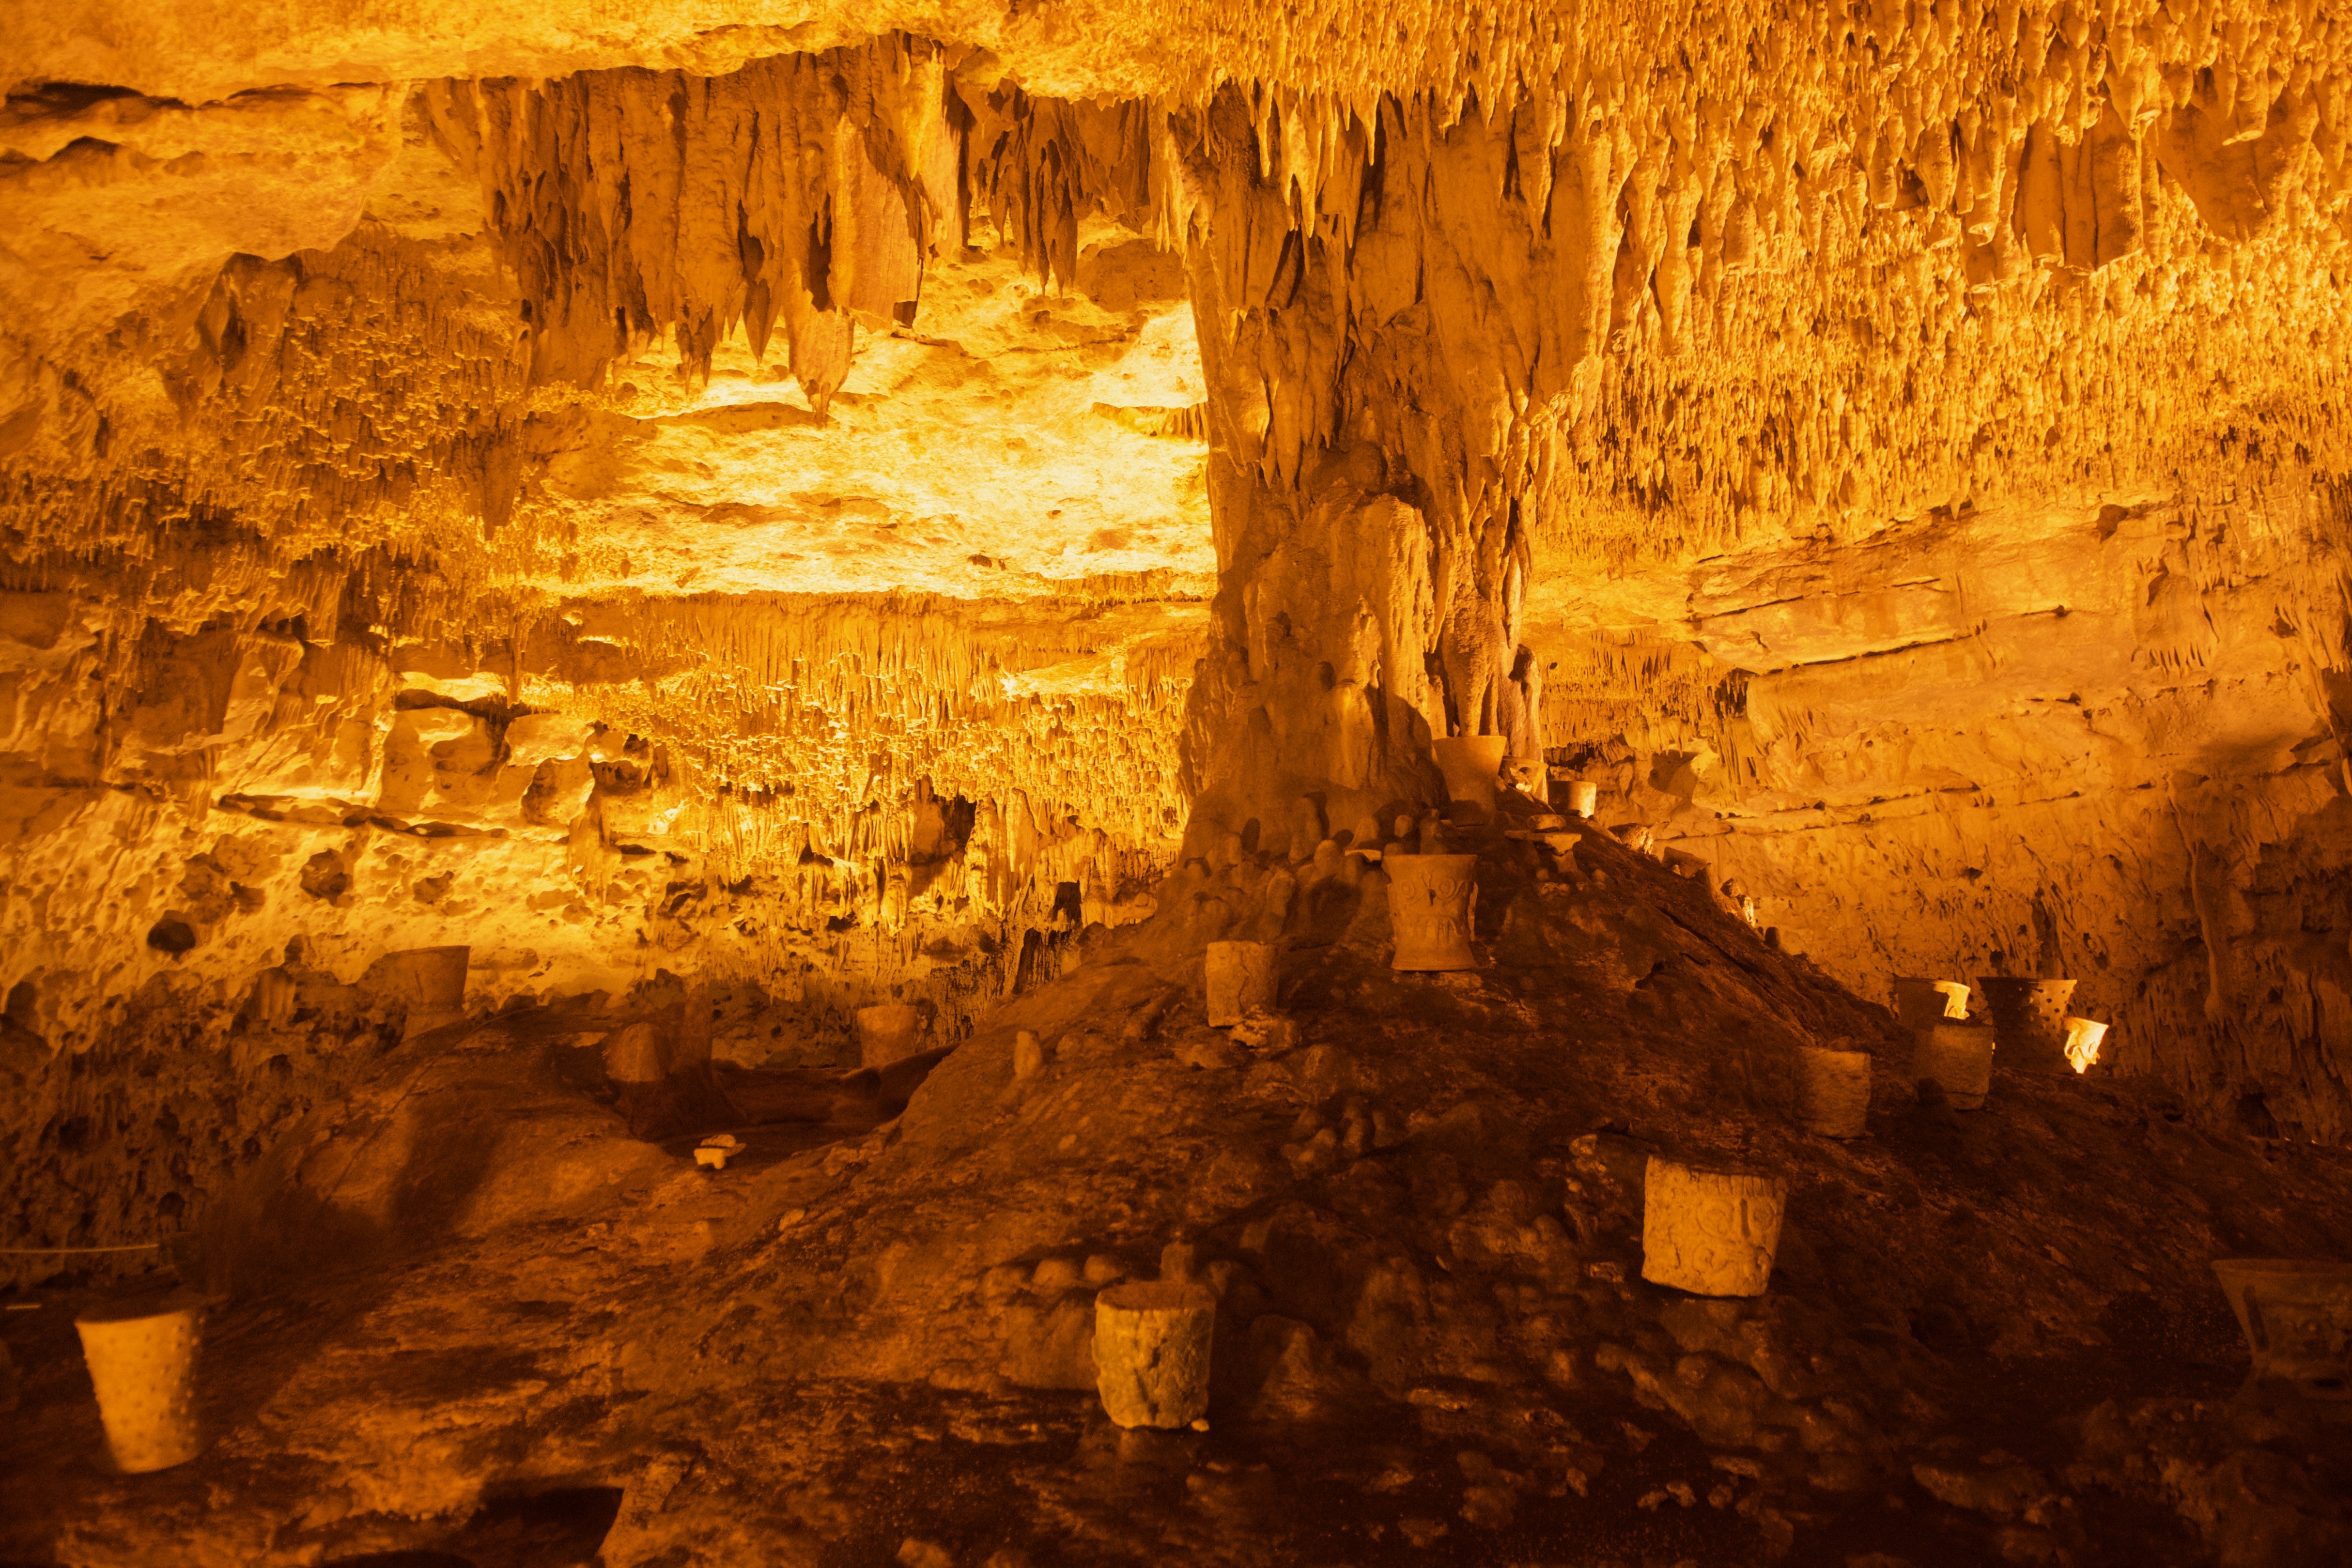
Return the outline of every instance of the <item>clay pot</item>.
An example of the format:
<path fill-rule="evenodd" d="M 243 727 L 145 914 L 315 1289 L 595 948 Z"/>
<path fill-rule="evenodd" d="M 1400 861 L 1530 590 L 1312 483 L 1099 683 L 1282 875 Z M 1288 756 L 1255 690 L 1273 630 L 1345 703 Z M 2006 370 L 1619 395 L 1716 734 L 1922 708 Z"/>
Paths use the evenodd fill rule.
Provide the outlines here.
<path fill-rule="evenodd" d="M 2038 979 L 1980 976 L 1977 982 L 1984 994 L 2000 1046 L 2006 1051 L 2005 1064 L 2022 1071 L 2049 1072 L 2067 1070 L 2064 1020 L 2068 1000 L 2077 983 L 2071 979 Z"/>
<path fill-rule="evenodd" d="M 1842 1139 L 1858 1137 L 1864 1132 L 1871 1095 L 1873 1057 L 1862 1051 L 1801 1047 L 1799 1053 L 1798 1121 L 1811 1132 L 1825 1136 Z"/>
<path fill-rule="evenodd" d="M 1416 854 L 1390 856 L 1383 862 L 1391 882 L 1388 894 L 1394 948 L 1392 968 L 1402 971 L 1432 972 L 1473 969 L 1478 965 L 1471 946 L 1476 856 L 1466 854 Z"/>
<path fill-rule="evenodd" d="M 1496 736 L 1472 736 L 1433 739 L 1433 756 L 1443 776 L 1450 800 L 1478 804 L 1491 810 L 1497 804 L 1499 772 L 1507 747 L 1507 737 Z"/>
<path fill-rule="evenodd" d="M 605 1076 L 615 1084 L 657 1084 L 667 1077 L 670 1067 L 668 1044 L 660 1030 L 654 1023 L 639 1020 L 609 1033 L 600 1044 Z"/>
<path fill-rule="evenodd" d="M 2068 1017 L 2063 1021 L 2065 1031 L 2063 1049 L 2070 1066 L 2079 1074 L 2087 1071 L 2097 1061 L 2104 1039 L 2110 1026 L 2106 1023 L 2077 1017 Z"/>
<path fill-rule="evenodd" d="M 1594 781 L 1576 780 L 1567 784 L 1567 808 L 1574 816 L 1588 820 L 1593 817 L 1597 810 L 1598 786 Z"/>
<path fill-rule="evenodd" d="M 2311 1260 L 2231 1259 L 2216 1260 L 2212 1265 L 2252 1353 L 2253 1378 L 2285 1380 L 2311 1398 L 2352 1400 L 2352 1263 Z"/>
<path fill-rule="evenodd" d="M 1119 1284 L 1101 1291 L 1097 1296 L 1094 1348 L 1098 1390 L 1106 1413 L 1119 1427 L 1182 1427 L 1203 1416 L 1207 1410 L 1212 1340 L 1217 1302 L 1214 1295 L 1203 1286 L 1164 1281 Z"/>
<path fill-rule="evenodd" d="M 924 1024 L 922 1010 L 913 1003 L 895 1002 L 872 1005 L 857 1009 L 855 1016 L 862 1067 L 884 1067 L 920 1052 Z"/>
<path fill-rule="evenodd" d="M 110 1451 L 118 1469 L 127 1474 L 163 1469 L 194 1458 L 204 1449 L 195 1412 L 195 1371 L 202 1308 L 192 1302 L 152 1296 L 92 1307 L 75 1319 Z"/>
<path fill-rule="evenodd" d="M 1969 988 L 1966 982 L 1906 977 L 1895 979 L 1895 1011 L 1903 1027 L 1914 1032 L 1941 1020 L 1958 1021 L 1969 1018 Z"/>
<path fill-rule="evenodd" d="M 1914 1082 L 1936 1081 L 1954 1110 L 1972 1111 L 1981 1107 L 1989 1092 L 1995 1041 L 1994 1031 L 1980 1025 L 1938 1022 L 1916 1032 L 1916 1046 L 1911 1065 Z"/>
<path fill-rule="evenodd" d="M 1785 1207 L 1786 1185 L 1778 1178 L 1693 1166 L 1652 1156 L 1645 1166 L 1643 1278 L 1699 1295 L 1734 1297 L 1763 1294 L 1772 1268 Z"/>
<path fill-rule="evenodd" d="M 404 1040 L 462 1019 L 470 946 L 448 946 L 386 953 L 371 964 L 357 984 L 373 1000 L 401 1005 L 405 1010 L 403 1035 Z"/>
<path fill-rule="evenodd" d="M 1246 942 L 1217 942 L 1208 944 L 1204 962 L 1207 1020 L 1212 1027 L 1224 1028 L 1238 1024 L 1252 1011 L 1273 1012 L 1276 988 L 1276 952 L 1272 945 Z"/>

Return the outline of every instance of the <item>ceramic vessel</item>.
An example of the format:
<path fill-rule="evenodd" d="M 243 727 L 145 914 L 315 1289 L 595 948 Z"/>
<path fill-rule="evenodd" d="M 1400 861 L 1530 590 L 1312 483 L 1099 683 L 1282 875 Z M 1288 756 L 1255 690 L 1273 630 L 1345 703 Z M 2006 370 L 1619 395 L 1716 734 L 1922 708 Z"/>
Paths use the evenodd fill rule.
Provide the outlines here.
<path fill-rule="evenodd" d="M 613 1082 L 625 1084 L 649 1084 L 663 1082 L 669 1070 L 669 1053 L 661 1030 L 652 1022 L 638 1020 L 607 1034 L 601 1046 L 605 1074 Z"/>
<path fill-rule="evenodd" d="M 1119 1427 L 1182 1427 L 1205 1416 L 1208 1404 L 1210 1361 L 1217 1299 L 1203 1286 L 1163 1281 L 1119 1284 L 1097 1294 L 1094 1348 L 1099 1395 L 1108 1416 Z"/>
<path fill-rule="evenodd" d="M 1475 856 L 1467 854 L 1416 854 L 1391 856 L 1383 862 L 1391 883 L 1388 893 L 1394 951 L 1392 968 L 1404 971 L 1448 971 L 1475 968 L 1477 960 L 1472 947 Z"/>
<path fill-rule="evenodd" d="M 923 1019 L 921 1010 L 912 1003 L 894 1002 L 877 1004 L 859 1009 L 856 1014 L 856 1026 L 860 1046 L 861 1064 L 866 1067 L 883 1067 L 917 1053 L 921 1048 Z"/>
<path fill-rule="evenodd" d="M 1911 1072 L 1915 1082 L 1935 1081 L 1955 1111 L 1974 1111 L 1981 1107 L 1989 1092 L 1995 1040 L 1994 1031 L 1979 1025 L 1939 1022 L 1917 1031 Z"/>
<path fill-rule="evenodd" d="M 2068 1001 L 2077 983 L 2074 980 L 1979 977 L 1977 983 L 1984 995 L 2006 1065 L 2024 1071 L 2056 1071 L 2067 1070 L 2064 1021 Z"/>
<path fill-rule="evenodd" d="M 1652 1156 L 1645 1171 L 1643 1278 L 1703 1296 L 1753 1297 L 1764 1293 L 1773 1264 L 1785 1207 L 1786 1185 L 1778 1178 L 1693 1166 Z"/>
<path fill-rule="evenodd" d="M 1808 1130 L 1822 1135 L 1842 1139 L 1858 1137 L 1864 1132 L 1871 1094 L 1873 1059 L 1867 1052 L 1809 1047 L 1800 1049 L 1798 1119 Z"/>
<path fill-rule="evenodd" d="M 2252 1377 L 2285 1381 L 2311 1398 L 2352 1401 L 2352 1263 L 2311 1260 L 2234 1259 L 2216 1260 L 2212 1265 L 2252 1353 Z"/>
<path fill-rule="evenodd" d="M 1498 735 L 1437 738 L 1432 744 L 1433 758 L 1443 777 L 1450 800 L 1481 805 L 1491 810 L 1498 801 L 1500 770 L 1507 750 L 1507 739 Z"/>
<path fill-rule="evenodd" d="M 1589 820 L 1593 817 L 1597 809 L 1598 784 L 1591 781 L 1576 780 L 1568 783 L 1567 802 L 1569 810 L 1578 818 Z"/>
<path fill-rule="evenodd" d="M 2077 1073 L 2085 1072 L 2097 1061 L 2109 1024 L 2078 1017 L 2068 1017 L 2063 1020 L 2065 1032 L 2063 1048 L 2068 1062 Z"/>
<path fill-rule="evenodd" d="M 1275 1007 L 1277 977 L 1275 948 L 1271 945 L 1247 942 L 1217 942 L 1207 945 L 1204 963 L 1207 1021 L 1213 1027 L 1224 1028 L 1238 1024 L 1253 1011 L 1272 1012 Z"/>
<path fill-rule="evenodd" d="M 1915 1031 L 1941 1020 L 1959 1021 L 1969 1018 L 1969 988 L 1967 982 L 1908 977 L 1895 979 L 1895 1011 L 1904 1028 Z"/>
<path fill-rule="evenodd" d="M 201 1309 L 194 1303 L 170 1298 L 150 1297 L 92 1307 L 75 1319 L 110 1452 L 120 1471 L 138 1474 L 170 1468 L 197 1457 L 203 1448 L 195 1410 L 195 1377 Z"/>

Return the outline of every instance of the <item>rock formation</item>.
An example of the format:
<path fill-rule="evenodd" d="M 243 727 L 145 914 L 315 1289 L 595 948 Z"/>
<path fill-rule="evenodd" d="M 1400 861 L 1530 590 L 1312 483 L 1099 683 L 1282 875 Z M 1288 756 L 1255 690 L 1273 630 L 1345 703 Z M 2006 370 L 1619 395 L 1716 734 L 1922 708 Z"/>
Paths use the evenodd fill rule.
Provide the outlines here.
<path fill-rule="evenodd" d="M 265 1212 L 299 1236 L 335 1128 L 446 1095 L 451 1128 L 496 1125 L 504 1094 L 557 1150 L 635 1141 L 595 1170 L 550 1154 L 464 1191 L 386 1174 L 335 1247 L 490 1237 L 543 1187 L 565 1224 L 656 1181 L 646 1141 L 763 1106 L 835 1155 L 887 1115 L 981 1114 L 974 1064 L 1024 1006 L 1077 1037 L 1070 997 L 1140 1009 L 1101 1092 L 1132 1097 L 1169 997 L 1087 972 L 1130 962 L 1165 990 L 1218 938 L 1366 951 L 1382 843 L 1488 855 L 1579 779 L 1600 785 L 1597 819 L 1685 874 L 1549 861 L 1515 938 L 1541 968 L 1565 929 L 1638 937 L 1601 990 L 1654 1000 L 1675 959 L 1625 878 L 1690 894 L 1774 987 L 1634 1005 L 1608 1051 L 1675 1028 L 1731 1042 L 1739 1009 L 1787 1048 L 1866 1045 L 1895 975 L 2067 977 L 2109 1033 L 2099 1087 L 2223 1138 L 2340 1147 L 2352 1134 L 2352 586 L 2340 382 L 2352 192 L 2352 25 L 2316 0 L 1726 0 L 1726 4 L 773 5 L 232 6 L 89 2 L 16 17 L 0 48 L 0 1246 L 142 1247 Z M 1009 1262 L 971 1261 L 1016 1364 L 1066 1355 L 1075 1311 Z M 1315 1178 L 1352 1128 L 1340 1088 L 1304 1097 L 1277 1158 L 1213 1190 Z M 1338 1305 L 1300 1301 L 1250 1354 L 1328 1393 Z M 1507 758 L 1502 814 L 1448 810 L 1433 741 L 1496 737 Z M 883 1001 L 917 1007 L 925 1050 L 860 1079 L 852 1018 Z M 833 1377 L 921 1375 L 871 1324 L 810 1363 Z M 1212 1072 L 1297 1026 L 1255 1016 L 1178 1059 Z M 887 1298 L 899 1264 L 865 1239 L 824 1251 Z M 1020 1082 L 1094 1068 L 1034 1029 Z M 1693 1416 L 1637 1346 L 1616 1371 Z M 465 948 L 451 996 L 404 954 Z M 1431 1407 L 1372 1343 L 1370 1388 Z M 580 1067 L 611 1040 L 644 1073 Z M 1737 1120 L 1753 1085 L 1698 1098 Z M 1464 1027 L 1508 1034 L 1500 1001 Z"/>

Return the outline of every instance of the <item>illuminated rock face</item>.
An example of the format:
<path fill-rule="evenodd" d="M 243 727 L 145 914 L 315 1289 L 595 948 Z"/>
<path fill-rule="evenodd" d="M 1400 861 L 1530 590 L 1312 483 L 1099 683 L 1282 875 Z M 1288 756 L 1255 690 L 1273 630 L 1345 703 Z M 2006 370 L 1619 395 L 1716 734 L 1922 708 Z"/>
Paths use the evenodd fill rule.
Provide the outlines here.
<path fill-rule="evenodd" d="M 1143 917 L 1171 862 L 1246 832 L 1277 852 L 1440 797 L 1430 739 L 1483 734 L 1612 784 L 1601 817 L 1643 818 L 1756 898 L 1764 923 L 1865 991 L 1900 972 L 2065 972 L 2116 1026 L 2110 1060 L 2168 1078 L 2209 1114 L 2340 1138 L 2346 998 L 2341 438 L 2344 29 L 2315 7 L 2116 5 L 1743 8 L 1628 30 L 1596 7 L 1389 19 L 1328 5 L 1247 28 L 1108 3 L 979 17 L 910 5 L 825 16 L 489 9 L 463 38 L 322 7 L 264 39 L 218 7 L 45 13 L 14 42 L 0 184 L 0 522 L 6 526 L 0 798 L 10 1066 L 54 1095 L 58 1061 L 115 1061 L 170 1011 L 189 1041 L 237 1028 L 298 936 L 310 984 L 353 980 L 381 952 L 466 943 L 475 1006 L 704 977 L 736 990 L 722 1051 L 839 1054 L 854 1005 L 919 995 L 960 1019 L 1055 967 L 1071 928 Z M 229 1166 L 275 1123 L 265 1106 L 205 1160 Z"/>
<path fill-rule="evenodd" d="M 2064 976 L 2079 981 L 2075 1010 L 2116 1024 L 2106 1051 L 2188 1092 L 2216 1120 L 2334 1139 L 2347 1126 L 2327 1047 L 2352 987 L 2340 870 L 2344 861 L 2339 529 L 2323 493 L 2288 498 L 2284 518 L 2247 506 L 2142 503 L 1932 515 L 1849 544 L 1828 540 L 1735 554 L 1673 577 L 1576 591 L 1533 617 L 1549 682 L 1547 716 L 1557 752 L 1609 786 L 1603 819 L 1635 814 L 1759 898 L 1760 921 L 1874 999 L 1901 974 Z"/>

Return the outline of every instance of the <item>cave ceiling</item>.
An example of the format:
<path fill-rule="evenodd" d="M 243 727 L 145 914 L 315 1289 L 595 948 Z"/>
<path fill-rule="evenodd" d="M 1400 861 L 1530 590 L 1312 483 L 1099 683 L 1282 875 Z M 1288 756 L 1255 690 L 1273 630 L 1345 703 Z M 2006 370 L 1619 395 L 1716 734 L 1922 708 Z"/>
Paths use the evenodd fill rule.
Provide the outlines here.
<path fill-rule="evenodd" d="M 4 815 L 21 862 L 58 886 L 139 890 L 62 942 L 26 915 L 18 969 L 110 995 L 48 1023 L 84 1041 L 142 985 L 239 979 L 306 922 L 351 965 L 388 938 L 370 898 L 397 894 L 402 942 L 448 918 L 386 872 L 346 910 L 296 885 L 316 854 L 371 866 L 453 834 L 506 835 L 499 880 L 546 903 L 495 912 L 501 988 L 628 985 L 658 953 L 799 934 L 741 967 L 884 986 L 969 984 L 1058 908 L 1143 915 L 1152 875 L 1255 824 L 1278 850 L 1430 787 L 1425 735 L 1480 731 L 1610 783 L 1613 800 L 1752 884 L 1768 920 L 1852 981 L 1929 963 L 2105 965 L 2126 1018 L 2117 1050 L 2224 1106 L 2254 1084 L 2319 1127 L 2352 1126 L 2337 1069 L 2305 1048 L 2352 992 L 2333 895 L 2292 873 L 2342 849 L 2344 444 L 2347 26 L 2317 3 L 1390 5 L 58 5 L 18 18 L 0 51 L 0 488 L 13 695 Z M 289 817 L 268 873 L 196 869 L 221 834 Z M 168 916 L 198 938 L 184 954 L 142 942 Z M 2168 898 L 2177 916 L 2135 927 L 2114 912 Z"/>

